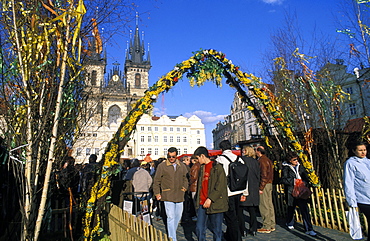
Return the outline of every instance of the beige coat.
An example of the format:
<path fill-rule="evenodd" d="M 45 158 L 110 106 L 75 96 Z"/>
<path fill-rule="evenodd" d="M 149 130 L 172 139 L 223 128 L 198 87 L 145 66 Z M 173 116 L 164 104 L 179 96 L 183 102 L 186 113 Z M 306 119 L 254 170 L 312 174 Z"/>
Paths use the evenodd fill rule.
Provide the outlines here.
<path fill-rule="evenodd" d="M 184 193 L 187 189 L 188 185 L 188 181 L 187 176 L 188 171 L 185 165 L 181 161 L 176 160 L 176 171 L 173 164 L 172 164 L 167 160 L 158 165 L 154 178 L 153 187 L 153 192 L 155 196 L 159 194 L 161 195 L 161 201 L 178 202 L 184 202 Z"/>

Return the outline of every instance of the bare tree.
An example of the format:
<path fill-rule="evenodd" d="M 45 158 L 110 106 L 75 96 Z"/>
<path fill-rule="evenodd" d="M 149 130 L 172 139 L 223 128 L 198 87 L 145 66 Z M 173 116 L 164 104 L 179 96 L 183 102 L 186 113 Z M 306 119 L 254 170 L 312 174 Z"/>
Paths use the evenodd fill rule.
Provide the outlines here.
<path fill-rule="evenodd" d="M 3 19 L 4 35 L 8 41 L 9 55 L 5 58 L 14 69 L 3 75 L 2 82 L 3 89 L 11 92 L 10 96 L 3 92 L 3 97 L 7 106 L 7 112 L 4 118 L 7 124 L 4 135 L 14 137 L 7 142 L 14 147 L 26 145 L 24 152 L 20 152 L 19 156 L 24 157 L 24 173 L 17 173 L 23 189 L 21 204 L 23 208 L 23 239 L 38 239 L 46 202 L 50 175 L 53 164 L 57 155 L 63 156 L 67 153 L 55 153 L 56 147 L 61 145 L 65 146 L 64 137 L 60 138 L 60 125 L 67 124 L 66 119 L 70 118 L 72 127 L 75 117 L 73 109 L 67 107 L 69 98 L 77 97 L 79 93 L 72 90 L 82 84 L 78 77 L 81 71 L 79 46 L 81 46 L 80 30 L 83 16 L 85 9 L 82 1 L 57 7 L 51 4 L 38 1 L 12 1 L 2 1 L 2 6 L 4 10 Z M 63 129 L 71 133 L 73 129 Z"/>
<path fill-rule="evenodd" d="M 369 66 L 370 64 L 370 49 L 369 45 L 370 37 L 370 31 L 369 24 L 370 26 L 369 4 L 368 6 L 369 1 L 363 0 L 352 0 L 348 1 L 341 1 L 339 6 L 342 14 L 337 17 L 338 30 L 336 32 L 343 33 L 345 37 L 344 41 L 347 47 L 346 52 L 346 59 L 348 63 L 351 68 Z"/>
<path fill-rule="evenodd" d="M 305 149 L 316 170 L 320 170 L 319 166 L 325 161 L 332 164 L 331 172 L 326 175 L 327 179 L 323 180 L 325 185 L 335 184 L 341 176 L 341 158 L 340 147 L 344 145 L 337 137 L 337 131 L 343 126 L 338 117 L 340 107 L 340 103 L 345 95 L 342 91 L 338 81 L 333 81 L 330 75 L 323 71 L 319 72 L 323 68 L 325 63 L 336 60 L 340 54 L 335 51 L 335 45 L 331 46 L 326 43 L 331 42 L 325 37 L 320 38 L 315 34 L 311 37 L 314 43 L 311 43 L 302 38 L 298 26 L 296 28 L 297 18 L 287 15 L 285 25 L 281 28 L 276 30 L 276 32 L 271 38 L 272 48 L 267 55 L 265 63 L 268 63 L 266 68 L 271 70 L 267 78 L 271 80 L 274 84 L 279 108 L 291 125 L 297 136 L 301 132 L 301 138 L 304 143 Z M 316 138 L 321 139 L 323 133 L 326 141 L 320 143 L 325 143 L 325 154 L 319 155 L 313 153 Z M 322 132 L 312 131 L 320 129 L 325 131 Z"/>
<path fill-rule="evenodd" d="M 1 35 L 1 59 L 0 97 L 2 101 L 1 122 L 1 132 L 11 152 L 13 171 L 18 183 L 16 189 L 19 193 L 22 218 L 22 240 L 38 240 L 40 233 L 45 211 L 45 205 L 49 196 L 49 184 L 52 168 L 68 155 L 68 150 L 72 145 L 75 136 L 78 131 L 78 116 L 83 102 L 87 97 L 84 91 L 83 70 L 84 49 L 88 45 L 85 38 L 92 30 L 96 21 L 90 21 L 93 16 L 102 24 L 122 20 L 119 24 L 113 25 L 118 28 L 107 28 L 112 34 L 122 29 L 129 19 L 129 13 L 135 6 L 124 1 L 90 0 L 62 1 L 26 0 L 22 1 L 8 0 L 1 0 L 2 11 L 0 27 Z"/>

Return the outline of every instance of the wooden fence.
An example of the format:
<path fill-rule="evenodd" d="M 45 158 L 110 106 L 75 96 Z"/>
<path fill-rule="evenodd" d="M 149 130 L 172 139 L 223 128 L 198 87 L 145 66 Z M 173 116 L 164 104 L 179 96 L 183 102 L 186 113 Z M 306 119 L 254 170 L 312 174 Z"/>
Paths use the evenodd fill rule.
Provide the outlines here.
<path fill-rule="evenodd" d="M 40 234 L 40 240 L 78 240 L 78 238 L 81 234 L 82 220 L 82 213 L 78 211 L 77 205 L 73 205 L 71 210 L 69 203 L 65 200 L 61 200 L 54 198 L 51 202 L 51 207 L 47 209 L 45 216 L 45 229 Z"/>
<path fill-rule="evenodd" d="M 311 220 L 313 225 L 349 232 L 349 228 L 347 220 L 345 216 L 346 204 L 343 189 L 311 188 L 312 194 L 309 205 L 311 216 Z M 107 209 L 109 226 L 110 238 L 113 241 L 117 240 L 132 241 L 136 240 L 143 241 L 149 240 L 154 241 L 169 241 L 173 240 L 163 233 L 139 218 L 125 211 L 112 203 Z M 54 239 L 58 236 L 66 238 L 71 237 L 71 231 L 67 228 L 70 221 L 75 230 L 78 230 L 77 226 L 82 221 L 75 216 L 77 210 L 73 210 L 74 215 L 70 216 L 70 208 L 57 208 L 61 205 L 55 205 L 51 216 L 51 220 L 48 224 L 47 230 L 43 235 L 46 239 L 52 234 Z M 284 189 L 283 185 L 276 185 L 273 190 L 273 200 L 275 208 L 276 216 L 285 217 L 287 208 L 285 201 Z M 368 232 L 368 228 L 365 215 L 360 215 L 363 231 L 366 235 Z M 296 221 L 302 222 L 302 218 L 296 210 Z"/>
<path fill-rule="evenodd" d="M 313 225 L 334 229 L 346 232 L 349 232 L 349 228 L 345 213 L 346 202 L 343 189 L 337 189 L 311 188 L 312 193 L 311 201 L 309 204 L 309 208 L 311 212 L 311 220 Z M 273 192 L 273 199 L 275 207 L 276 216 L 285 217 L 286 213 L 287 206 L 285 202 L 284 189 L 283 185 L 277 185 Z M 368 234 L 368 229 L 367 222 L 362 221 L 363 229 L 364 233 Z M 296 210 L 296 219 L 298 222 L 302 222 L 302 219 Z M 361 214 L 360 216 L 362 220 L 366 220 L 365 216 Z"/>
<path fill-rule="evenodd" d="M 113 241 L 119 240 L 122 241 L 145 241 L 149 240 L 154 241 L 169 241 L 173 240 L 161 231 L 156 229 L 151 225 L 137 217 L 123 210 L 117 206 L 112 204 L 110 208 L 108 216 L 109 222 L 109 228 L 110 234 L 109 238 Z"/>

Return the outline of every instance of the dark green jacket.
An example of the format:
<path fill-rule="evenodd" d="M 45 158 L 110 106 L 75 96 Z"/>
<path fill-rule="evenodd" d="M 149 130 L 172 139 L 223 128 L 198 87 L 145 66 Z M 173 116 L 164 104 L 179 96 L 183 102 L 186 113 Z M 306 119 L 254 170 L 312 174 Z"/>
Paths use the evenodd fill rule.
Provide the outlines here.
<path fill-rule="evenodd" d="M 224 212 L 228 210 L 228 200 L 227 185 L 227 181 L 223 166 L 213 160 L 212 167 L 210 173 L 209 181 L 208 186 L 208 198 L 210 198 L 212 202 L 210 206 L 206 211 L 207 214 L 211 214 Z M 201 165 L 200 172 L 198 177 L 198 181 L 196 199 L 196 209 L 198 209 L 200 205 L 200 191 L 202 187 L 202 183 L 204 174 L 204 169 L 205 165 Z"/>

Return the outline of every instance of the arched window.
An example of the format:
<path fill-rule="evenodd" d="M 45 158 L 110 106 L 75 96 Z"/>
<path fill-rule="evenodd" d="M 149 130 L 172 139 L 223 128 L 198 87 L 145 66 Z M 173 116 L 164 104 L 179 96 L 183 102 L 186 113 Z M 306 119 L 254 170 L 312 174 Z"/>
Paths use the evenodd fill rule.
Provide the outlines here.
<path fill-rule="evenodd" d="M 121 119 L 121 110 L 117 105 L 113 105 L 113 106 L 109 108 L 108 113 L 108 123 L 109 125 L 113 123 L 117 123 L 117 121 L 120 117 Z"/>
<path fill-rule="evenodd" d="M 91 85 L 95 85 L 94 86 L 96 85 L 97 77 L 97 71 L 95 70 L 93 70 L 91 74 Z"/>
<path fill-rule="evenodd" d="M 136 73 L 135 76 L 135 88 L 140 88 L 141 84 L 141 75 L 138 73 Z"/>

